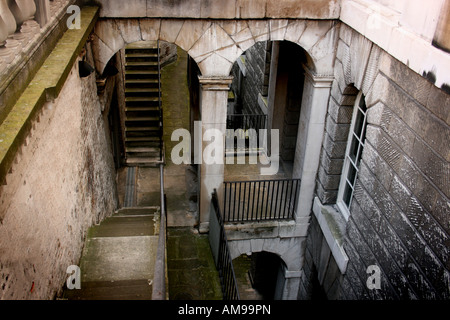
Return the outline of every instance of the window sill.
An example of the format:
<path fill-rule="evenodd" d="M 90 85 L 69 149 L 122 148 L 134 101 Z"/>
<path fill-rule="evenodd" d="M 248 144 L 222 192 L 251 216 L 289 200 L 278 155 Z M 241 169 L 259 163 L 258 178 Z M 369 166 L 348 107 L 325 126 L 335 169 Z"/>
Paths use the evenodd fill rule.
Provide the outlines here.
<path fill-rule="evenodd" d="M 314 202 L 313 212 L 316 217 L 334 258 L 342 274 L 346 273 L 348 262 L 348 257 L 343 247 L 344 238 L 346 229 L 346 222 L 341 213 L 331 206 L 323 206 L 317 197 Z"/>

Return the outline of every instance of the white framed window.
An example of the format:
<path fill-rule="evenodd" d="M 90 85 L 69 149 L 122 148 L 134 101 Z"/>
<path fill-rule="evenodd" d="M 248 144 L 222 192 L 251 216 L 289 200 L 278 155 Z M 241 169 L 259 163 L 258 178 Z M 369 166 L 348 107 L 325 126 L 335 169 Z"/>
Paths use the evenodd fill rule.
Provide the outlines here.
<path fill-rule="evenodd" d="M 337 204 L 341 212 L 348 221 L 350 210 L 353 200 L 355 187 L 359 172 L 361 159 L 365 144 L 367 124 L 367 108 L 364 95 L 360 92 L 356 99 L 352 123 L 349 136 L 347 148 L 338 196 Z"/>

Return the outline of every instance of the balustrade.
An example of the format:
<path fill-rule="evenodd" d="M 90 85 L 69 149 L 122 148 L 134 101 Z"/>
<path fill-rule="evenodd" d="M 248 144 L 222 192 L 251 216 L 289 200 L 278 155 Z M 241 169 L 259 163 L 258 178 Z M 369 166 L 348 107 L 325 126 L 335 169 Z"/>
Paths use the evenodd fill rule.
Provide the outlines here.
<path fill-rule="evenodd" d="M 34 39 L 39 35 L 41 28 L 46 26 L 50 20 L 50 17 L 54 17 L 68 4 L 69 0 L 0 0 L 0 74 L 4 73 L 7 67 L 19 56 L 23 49 L 32 44 Z"/>

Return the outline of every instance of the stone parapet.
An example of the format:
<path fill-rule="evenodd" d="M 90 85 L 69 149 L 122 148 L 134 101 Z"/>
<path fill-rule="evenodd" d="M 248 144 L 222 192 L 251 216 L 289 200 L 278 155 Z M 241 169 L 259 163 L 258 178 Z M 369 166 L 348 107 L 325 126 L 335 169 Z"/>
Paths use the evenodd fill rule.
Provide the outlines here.
<path fill-rule="evenodd" d="M 0 180 L 3 184 L 16 156 L 26 139 L 32 127 L 32 123 L 34 119 L 39 113 L 42 106 L 48 100 L 55 99 L 59 94 L 64 84 L 71 69 L 79 55 L 93 29 L 98 13 L 98 7 L 86 7 L 81 11 L 82 28 L 78 30 L 70 30 L 65 33 L 30 83 L 6 117 L 0 127 Z"/>
<path fill-rule="evenodd" d="M 46 57 L 50 54 L 50 50 L 62 34 L 67 28 L 64 18 L 67 6 L 76 3 L 76 0 L 16 0 L 12 1 L 2 0 L 0 4 L 0 25 L 5 32 L 0 32 L 0 124 L 4 120 L 11 108 L 28 85 L 30 81 Z"/>

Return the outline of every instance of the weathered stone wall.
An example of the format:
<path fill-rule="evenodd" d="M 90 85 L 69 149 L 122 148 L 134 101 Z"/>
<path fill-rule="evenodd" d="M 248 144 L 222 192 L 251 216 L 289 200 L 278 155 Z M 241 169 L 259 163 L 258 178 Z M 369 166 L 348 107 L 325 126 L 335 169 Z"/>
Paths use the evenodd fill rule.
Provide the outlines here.
<path fill-rule="evenodd" d="M 245 52 L 245 68 L 246 72 L 241 81 L 239 81 L 239 73 L 241 72 L 237 62 L 234 65 L 232 73 L 235 79 L 232 85 L 232 89 L 236 94 L 238 106 L 236 107 L 244 114 L 263 114 L 258 102 L 259 100 L 259 95 L 267 96 L 270 71 L 270 52 L 268 48 L 270 48 L 270 44 L 266 42 L 261 42 L 256 44 Z"/>
<path fill-rule="evenodd" d="M 125 4 L 123 1 L 115 0 L 95 0 L 102 8 L 101 17 L 142 17 L 195 18 L 232 19 L 257 19 L 278 17 L 283 18 L 335 19 L 339 17 L 340 11 L 340 0 L 301 0 L 297 1 L 287 0 L 240 0 L 234 1 L 212 0 L 180 0 L 172 1 L 150 0 L 137 0 L 129 1 Z"/>
<path fill-rule="evenodd" d="M 46 103 L 33 126 L 33 130 L 7 178 L 7 184 L 0 187 L 1 214 L 0 235 L 0 299 L 52 299 L 62 287 L 67 277 L 66 270 L 68 266 L 78 264 L 87 230 L 92 224 L 100 222 L 104 217 L 112 214 L 116 208 L 117 198 L 114 165 L 100 103 L 97 96 L 97 88 L 94 74 L 81 80 L 78 74 L 78 63 L 76 63 L 71 72 L 60 95 L 56 100 Z"/>
<path fill-rule="evenodd" d="M 448 113 L 450 96 L 347 26 L 342 24 L 335 68 L 335 79 L 330 100 L 327 130 L 318 182 L 317 195 L 323 204 L 334 204 L 347 143 L 345 137 L 348 132 L 356 93 L 361 89 L 369 106 L 367 137 L 354 198 L 347 224 L 347 234 L 344 246 L 349 258 L 347 270 L 342 283 L 342 299 L 446 299 L 450 297 L 449 245 L 450 241 L 449 207 L 449 157 L 450 133 Z M 369 290 L 366 285 L 368 277 L 367 268 L 374 264 L 381 268 L 381 290 Z"/>
<path fill-rule="evenodd" d="M 299 300 L 318 300 L 322 299 L 337 300 L 342 292 L 342 281 L 343 277 L 339 269 L 318 223 L 316 218 L 313 215 L 311 222 L 309 235 L 306 241 L 306 245 L 302 275 L 299 287 Z"/>

